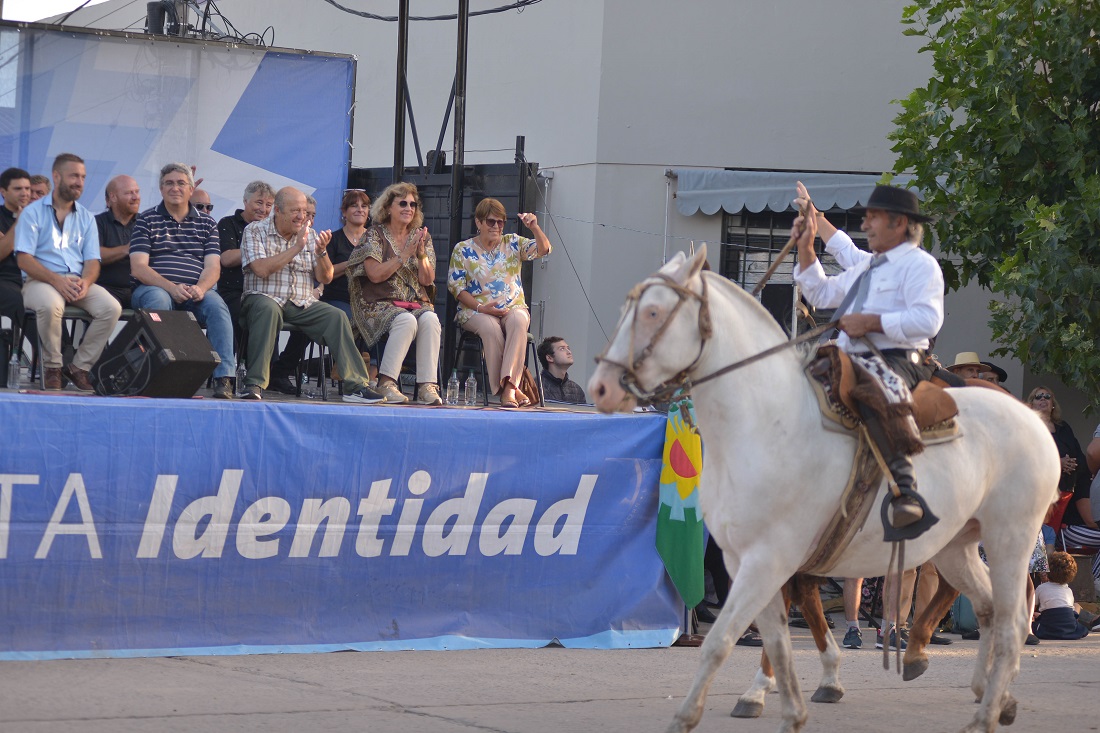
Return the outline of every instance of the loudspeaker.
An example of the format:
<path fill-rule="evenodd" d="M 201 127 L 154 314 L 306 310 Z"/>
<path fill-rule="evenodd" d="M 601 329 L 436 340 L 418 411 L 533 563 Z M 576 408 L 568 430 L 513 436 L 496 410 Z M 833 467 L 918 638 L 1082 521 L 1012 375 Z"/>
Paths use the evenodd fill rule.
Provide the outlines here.
<path fill-rule="evenodd" d="M 220 359 L 201 329 L 194 315 L 186 311 L 166 311 L 138 310 L 118 335 L 104 350 L 88 376 L 98 395 L 139 395 L 151 397 L 192 397 L 220 363 Z"/>

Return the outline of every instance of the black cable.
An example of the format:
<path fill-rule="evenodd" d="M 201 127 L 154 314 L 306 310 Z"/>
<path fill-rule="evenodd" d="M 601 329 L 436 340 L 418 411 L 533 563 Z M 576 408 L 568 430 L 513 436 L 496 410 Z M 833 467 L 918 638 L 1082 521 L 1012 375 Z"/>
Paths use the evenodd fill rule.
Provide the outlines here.
<path fill-rule="evenodd" d="M 59 21 L 58 21 L 57 25 L 62 25 L 76 12 L 88 5 L 91 0 L 85 0 L 79 6 L 68 13 Z"/>
<path fill-rule="evenodd" d="M 505 12 L 516 9 L 521 12 L 526 7 L 540 2 L 543 0 L 518 0 L 508 5 L 477 11 L 470 12 L 469 17 Z M 389 22 L 395 22 L 400 19 L 396 16 L 384 16 L 352 9 L 340 4 L 334 0 L 323 0 L 327 3 L 345 12 L 364 18 Z M 457 14 L 436 16 L 410 16 L 411 21 L 433 21 L 456 20 Z"/>
<path fill-rule="evenodd" d="M 560 233 L 553 215 L 550 210 L 544 194 L 536 182 L 535 188 L 538 192 L 539 197 L 543 202 L 543 209 L 549 218 L 554 230 L 557 240 L 561 245 L 563 250 L 570 265 L 573 270 L 579 286 L 589 306 L 591 312 L 605 339 L 609 339 L 608 335 L 600 320 L 584 286 L 583 282 Z M 519 153 L 525 167 L 529 165 L 524 153 Z"/>

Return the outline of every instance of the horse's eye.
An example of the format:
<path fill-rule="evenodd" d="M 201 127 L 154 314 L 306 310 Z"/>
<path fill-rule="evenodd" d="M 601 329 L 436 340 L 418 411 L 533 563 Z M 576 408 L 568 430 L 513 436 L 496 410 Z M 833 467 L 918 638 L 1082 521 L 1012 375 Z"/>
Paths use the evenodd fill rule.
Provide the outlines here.
<path fill-rule="evenodd" d="M 651 320 L 655 320 L 659 317 L 660 313 L 659 308 L 650 306 L 652 307 L 647 308 L 645 312 L 646 317 Z"/>

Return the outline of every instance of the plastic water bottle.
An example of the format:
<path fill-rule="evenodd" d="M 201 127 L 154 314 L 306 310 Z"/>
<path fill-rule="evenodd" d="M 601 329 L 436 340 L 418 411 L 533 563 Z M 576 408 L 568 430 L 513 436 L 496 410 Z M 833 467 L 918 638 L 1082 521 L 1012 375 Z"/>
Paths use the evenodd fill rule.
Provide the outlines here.
<path fill-rule="evenodd" d="M 21 364 L 18 351 L 13 351 L 11 359 L 8 365 L 7 384 L 7 388 L 11 390 L 18 390 L 20 385 L 20 376 Z"/>
<path fill-rule="evenodd" d="M 459 401 L 459 380 L 457 376 L 457 369 L 453 369 L 446 388 L 446 404 L 451 405 L 458 405 Z"/>
<path fill-rule="evenodd" d="M 236 386 L 235 384 L 236 394 L 239 397 L 244 395 L 247 391 L 245 382 L 247 373 L 244 363 L 238 358 L 236 370 Z"/>
<path fill-rule="evenodd" d="M 472 369 L 471 368 L 468 378 L 465 383 L 465 402 L 466 406 L 474 406 L 477 402 L 477 382 Z"/>

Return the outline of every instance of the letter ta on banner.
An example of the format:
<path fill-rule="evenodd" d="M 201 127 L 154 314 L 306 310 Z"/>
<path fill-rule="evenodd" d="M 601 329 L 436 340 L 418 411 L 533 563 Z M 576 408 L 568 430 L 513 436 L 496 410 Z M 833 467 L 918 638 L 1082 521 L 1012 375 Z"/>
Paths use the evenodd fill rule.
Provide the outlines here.
<path fill-rule="evenodd" d="M 681 597 L 688 607 L 695 607 L 705 596 L 703 569 L 704 545 L 704 527 L 699 504 L 698 484 L 702 466 L 702 442 L 695 428 L 693 405 L 690 396 L 682 395 L 671 403 L 669 407 L 659 491 L 660 504 L 656 530 L 656 547 L 668 573 Z"/>

